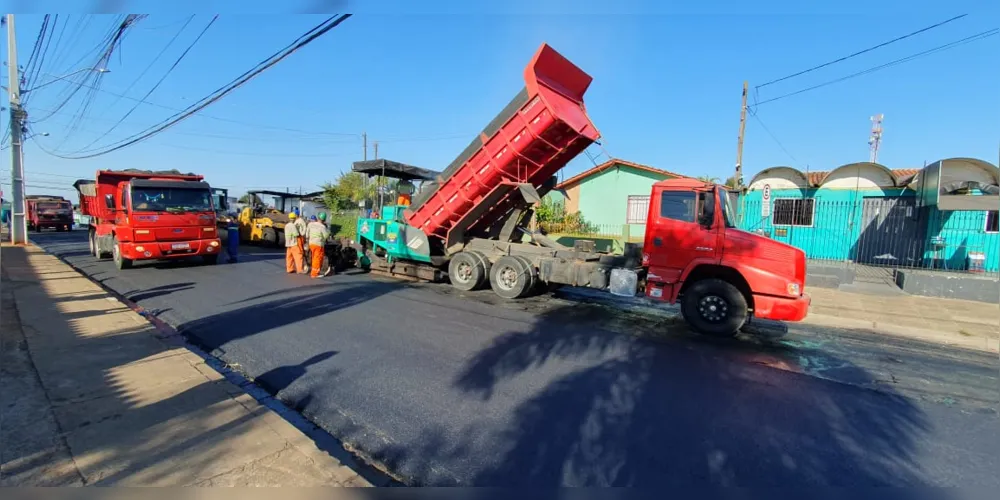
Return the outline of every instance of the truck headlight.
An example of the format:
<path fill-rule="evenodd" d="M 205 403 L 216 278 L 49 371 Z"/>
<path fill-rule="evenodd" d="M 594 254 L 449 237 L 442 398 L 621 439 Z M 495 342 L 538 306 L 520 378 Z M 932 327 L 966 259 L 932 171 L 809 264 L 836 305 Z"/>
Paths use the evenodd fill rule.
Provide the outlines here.
<path fill-rule="evenodd" d="M 216 247 L 219 246 L 219 242 L 215 240 L 214 240 L 210 242 L 210 246 L 212 247 Z"/>
<path fill-rule="evenodd" d="M 789 283 L 787 286 L 787 294 L 794 296 L 801 296 L 801 286 L 797 283 Z"/>

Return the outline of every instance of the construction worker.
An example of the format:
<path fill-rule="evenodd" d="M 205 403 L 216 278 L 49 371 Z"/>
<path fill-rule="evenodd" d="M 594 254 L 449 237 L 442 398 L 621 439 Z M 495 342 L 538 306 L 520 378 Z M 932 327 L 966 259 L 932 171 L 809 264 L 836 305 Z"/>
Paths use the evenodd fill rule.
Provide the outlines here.
<path fill-rule="evenodd" d="M 409 181 L 404 179 L 397 182 L 396 186 L 397 196 L 397 206 L 408 206 L 411 204 L 412 196 L 415 191 L 415 186 Z"/>
<path fill-rule="evenodd" d="M 295 273 L 304 274 L 302 235 L 300 225 L 295 222 L 297 218 L 295 213 L 290 213 L 288 216 L 290 220 L 285 226 L 284 230 L 285 234 L 286 256 L 286 270 L 288 274 Z"/>
<path fill-rule="evenodd" d="M 326 219 L 326 214 L 320 211 L 318 219 L 316 215 L 310 216 L 310 221 L 307 227 L 307 237 L 311 259 L 310 272 L 312 278 L 319 278 L 325 251 L 325 246 L 326 242 L 330 236 L 330 232 L 325 223 Z"/>

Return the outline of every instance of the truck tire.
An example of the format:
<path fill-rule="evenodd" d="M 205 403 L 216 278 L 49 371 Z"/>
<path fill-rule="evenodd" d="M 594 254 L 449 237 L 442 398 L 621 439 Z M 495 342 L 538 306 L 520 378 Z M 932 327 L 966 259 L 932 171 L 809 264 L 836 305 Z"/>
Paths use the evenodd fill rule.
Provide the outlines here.
<path fill-rule="evenodd" d="M 522 297 L 529 291 L 532 280 L 529 268 L 521 259 L 510 255 L 502 257 L 492 266 L 490 280 L 491 287 L 498 296 L 510 300 Z"/>
<path fill-rule="evenodd" d="M 112 255 L 115 265 L 117 269 L 122 270 L 128 269 L 132 267 L 133 261 L 129 259 L 123 257 L 120 250 L 120 245 L 116 236 L 113 242 L 113 246 Z"/>
<path fill-rule="evenodd" d="M 536 270 L 534 266 L 528 258 L 523 256 L 517 256 L 516 258 L 522 262 L 527 270 L 530 281 L 528 289 L 522 297 L 533 293 L 537 291 L 539 282 Z"/>
<path fill-rule="evenodd" d="M 266 245 L 271 246 L 278 247 L 278 237 L 276 232 L 273 227 L 264 227 L 262 233 L 262 237 L 263 241 Z"/>
<path fill-rule="evenodd" d="M 471 291 L 481 287 L 487 277 L 487 271 L 482 263 L 485 259 L 482 255 L 474 252 L 460 252 L 451 257 L 448 268 L 448 274 L 449 280 L 454 288 L 463 291 Z"/>
<path fill-rule="evenodd" d="M 219 255 L 217 254 L 213 254 L 211 255 L 203 255 L 202 258 L 204 264 L 207 265 L 215 265 L 218 263 Z"/>
<path fill-rule="evenodd" d="M 694 283 L 689 289 L 685 290 L 682 302 L 682 314 L 685 320 L 697 331 L 704 334 L 719 337 L 731 337 L 736 335 L 747 319 L 748 309 L 747 301 L 741 292 L 734 286 L 726 281 L 718 279 L 706 279 Z"/>
<path fill-rule="evenodd" d="M 277 243 L 276 245 L 280 248 L 284 248 L 286 243 L 286 239 L 285 236 L 284 231 L 276 231 L 276 238 Z"/>

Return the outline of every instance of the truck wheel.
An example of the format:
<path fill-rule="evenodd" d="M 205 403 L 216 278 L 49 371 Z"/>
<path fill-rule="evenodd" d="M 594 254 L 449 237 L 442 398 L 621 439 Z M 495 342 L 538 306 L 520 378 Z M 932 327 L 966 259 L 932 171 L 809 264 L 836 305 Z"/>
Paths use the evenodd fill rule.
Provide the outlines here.
<path fill-rule="evenodd" d="M 204 264 L 209 265 L 216 265 L 218 262 L 219 255 L 218 254 L 214 254 L 212 255 L 203 255 L 202 258 Z"/>
<path fill-rule="evenodd" d="M 122 256 L 118 239 L 115 236 L 113 244 L 112 255 L 115 265 L 117 269 L 122 270 L 128 269 L 132 267 L 133 261 Z"/>
<path fill-rule="evenodd" d="M 278 246 L 277 244 L 278 240 L 277 233 L 272 227 L 265 227 L 262 232 L 262 238 L 265 244 L 269 246 Z"/>
<path fill-rule="evenodd" d="M 528 286 L 528 290 L 522 296 L 530 294 L 536 291 L 539 283 L 538 277 L 534 266 L 528 258 L 523 256 L 517 256 L 516 258 L 520 260 L 524 265 L 527 270 L 530 281 Z"/>
<path fill-rule="evenodd" d="M 286 241 L 284 231 L 277 232 L 276 230 L 277 240 L 277 246 L 283 248 L 285 247 Z"/>
<path fill-rule="evenodd" d="M 459 290 L 466 291 L 470 291 L 481 287 L 486 278 L 486 270 L 482 264 L 482 260 L 486 260 L 480 255 L 473 252 L 459 252 L 452 257 L 448 267 L 448 277 L 453 287 Z"/>
<path fill-rule="evenodd" d="M 682 314 L 685 320 L 697 331 L 704 334 L 720 337 L 731 337 L 735 335 L 747 320 L 748 306 L 744 296 L 736 287 L 725 281 L 718 279 L 706 279 L 694 283 L 684 294 L 682 301 Z"/>
<path fill-rule="evenodd" d="M 525 295 L 530 288 L 531 281 L 531 274 L 528 268 L 522 260 L 513 256 L 503 256 L 492 267 L 490 280 L 493 291 L 499 296 L 506 299 L 516 299 Z"/>

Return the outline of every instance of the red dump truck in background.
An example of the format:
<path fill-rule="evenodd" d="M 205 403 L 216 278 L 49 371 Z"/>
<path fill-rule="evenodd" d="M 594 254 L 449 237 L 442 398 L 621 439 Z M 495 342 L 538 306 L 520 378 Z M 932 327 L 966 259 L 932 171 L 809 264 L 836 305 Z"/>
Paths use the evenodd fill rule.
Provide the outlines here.
<path fill-rule="evenodd" d="M 373 271 L 436 281 L 445 271 L 454 288 L 472 290 L 488 285 L 502 298 L 517 299 L 544 285 L 588 287 L 631 296 L 639 293 L 656 300 L 681 303 L 682 316 L 699 332 L 723 336 L 734 335 L 750 317 L 798 322 L 806 316 L 810 300 L 803 291 L 806 270 L 805 255 L 800 249 L 737 229 L 725 187 L 692 179 L 671 179 L 653 185 L 644 244 L 625 243 L 624 256 L 595 252 L 593 241 L 578 241 L 571 248 L 529 228 L 533 205 L 556 186 L 554 174 L 600 137 L 587 114 L 582 98 L 593 78 L 548 46 L 543 44 L 524 71 L 525 87 L 473 140 L 471 144 L 441 173 L 381 160 L 353 163 L 356 172 L 424 181 L 409 206 L 385 207 L 377 219 L 359 219 L 358 237 Z"/>
<path fill-rule="evenodd" d="M 73 224 L 73 208 L 70 201 L 60 196 L 42 195 L 27 195 L 25 199 L 27 207 L 27 226 L 29 231 L 40 231 L 47 228 L 51 228 L 57 231 L 69 231 Z"/>
<path fill-rule="evenodd" d="M 146 260 L 200 257 L 208 264 L 216 264 L 221 248 L 216 226 L 216 216 L 211 187 L 203 181 L 203 176 L 172 171 L 161 172 L 133 170 L 118 171 L 97 171 L 96 180 L 79 180 L 73 185 L 80 193 L 81 214 L 90 216 L 89 238 L 91 254 L 99 258 L 112 257 L 118 269 L 130 268 L 135 261 Z"/>

